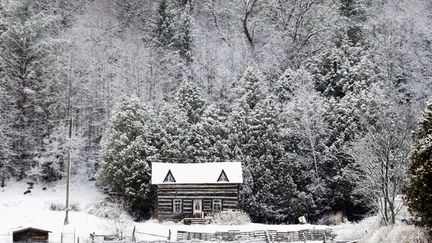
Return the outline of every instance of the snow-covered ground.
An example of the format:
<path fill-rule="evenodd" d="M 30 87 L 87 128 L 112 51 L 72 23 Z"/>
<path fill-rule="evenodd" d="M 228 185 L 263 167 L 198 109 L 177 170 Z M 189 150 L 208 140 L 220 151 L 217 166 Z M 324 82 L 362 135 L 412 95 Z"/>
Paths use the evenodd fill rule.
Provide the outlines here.
<path fill-rule="evenodd" d="M 210 225 L 194 225 L 190 226 L 171 222 L 165 222 L 161 223 L 156 220 L 150 220 L 139 223 L 135 222 L 122 211 L 115 207 L 104 202 L 104 196 L 96 188 L 93 182 L 83 181 L 75 181 L 71 187 L 71 201 L 79 206 L 80 212 L 70 211 L 69 216 L 69 224 L 64 226 L 65 211 L 51 211 L 50 207 L 52 203 L 64 205 L 65 197 L 65 182 L 60 182 L 55 185 L 47 186 L 46 190 L 41 189 L 46 185 L 36 184 L 29 194 L 23 195 L 28 186 L 25 182 L 9 182 L 6 187 L 0 189 L 0 243 L 9 243 L 12 238 L 12 231 L 24 227 L 33 227 L 53 231 L 50 235 L 50 243 L 59 242 L 63 231 L 63 242 L 73 242 L 73 237 L 80 238 L 80 242 L 84 242 L 89 239 L 90 233 L 101 234 L 114 234 L 120 232 L 129 239 L 135 226 L 138 240 L 164 240 L 164 238 L 153 235 L 168 236 L 170 230 L 174 240 L 178 230 L 193 232 L 210 232 L 234 230 L 246 231 L 263 230 L 294 231 L 304 229 L 324 229 L 328 226 L 306 225 L 273 225 L 251 224 L 236 226 Z"/>
<path fill-rule="evenodd" d="M 138 240 L 164 240 L 163 236 L 167 237 L 170 230 L 174 241 L 178 230 L 193 232 L 210 232 L 236 230 L 244 231 L 263 230 L 294 231 L 304 229 L 325 229 L 329 226 L 309 225 L 274 225 L 252 224 L 235 226 L 213 225 L 195 225 L 189 226 L 177 223 L 169 222 L 160 223 L 154 219 L 139 223 L 135 222 L 114 204 L 104 201 L 105 196 L 98 191 L 93 182 L 82 180 L 77 180 L 72 183 L 71 190 L 71 201 L 79 207 L 79 212 L 71 211 L 69 218 L 70 223 L 65 227 L 63 223 L 65 215 L 64 211 L 54 211 L 50 210 L 51 203 L 64 204 L 65 196 L 65 185 L 64 181 L 48 186 L 46 190 L 41 189 L 46 185 L 36 184 L 32 190 L 31 194 L 23 194 L 27 189 L 28 185 L 24 182 L 9 182 L 5 188 L 0 188 L 0 243 L 8 243 L 12 241 L 11 232 L 22 227 L 31 227 L 40 228 L 52 231 L 50 235 L 50 243 L 59 243 L 63 231 L 63 243 L 73 242 L 74 234 L 76 239 L 80 238 L 80 242 L 86 242 L 89 238 L 90 233 L 101 234 L 115 234 L 120 232 L 129 239 L 135 226 Z M 399 225 L 392 227 L 379 227 L 377 217 L 370 217 L 357 224 L 346 223 L 332 228 L 337 235 L 337 240 L 348 240 L 361 239 L 365 242 L 410 242 L 418 237 L 419 232 L 413 226 Z"/>
<path fill-rule="evenodd" d="M 339 225 L 333 227 L 333 232 L 337 235 L 335 240 L 340 241 L 358 240 L 362 243 L 426 243 L 428 242 L 425 238 L 421 230 L 411 225 L 402 224 L 401 222 L 397 222 L 394 226 L 387 226 L 389 227 L 380 226 L 378 216 L 372 216 L 374 217 L 369 217 L 357 223 L 346 223 Z"/>
<path fill-rule="evenodd" d="M 53 187 L 47 186 L 46 190 L 42 189 L 43 185 L 36 184 L 32 190 L 31 194 L 23 195 L 29 185 L 23 182 L 8 183 L 6 187 L 0 189 L 0 242 L 4 242 L 11 237 L 4 234 L 10 234 L 16 229 L 23 227 L 32 227 L 44 229 L 52 231 L 50 238 L 55 242 L 60 241 L 61 232 L 72 233 L 69 235 L 65 233 L 65 237 L 72 237 L 75 229 L 75 235 L 88 238 L 89 234 L 93 231 L 104 234 L 111 233 L 113 224 L 111 220 L 106 219 L 92 215 L 88 213 L 94 203 L 104 198 L 96 189 L 92 183 L 82 183 L 72 186 L 71 191 L 71 197 L 73 202 L 78 204 L 81 209 L 81 212 L 70 212 L 69 220 L 70 224 L 64 227 L 64 221 L 65 215 L 64 211 L 51 211 L 49 206 L 53 203 L 65 205 L 65 183 L 60 183 Z"/>

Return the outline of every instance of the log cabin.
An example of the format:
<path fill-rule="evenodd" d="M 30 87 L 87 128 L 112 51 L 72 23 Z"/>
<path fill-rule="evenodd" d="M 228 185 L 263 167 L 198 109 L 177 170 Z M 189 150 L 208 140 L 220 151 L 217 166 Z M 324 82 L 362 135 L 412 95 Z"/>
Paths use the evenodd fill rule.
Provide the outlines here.
<path fill-rule="evenodd" d="M 156 188 L 157 200 L 156 215 L 159 220 L 170 220 L 179 221 L 186 218 L 202 218 L 205 216 L 210 216 L 221 211 L 233 210 L 238 209 L 239 199 L 239 188 L 243 181 L 241 162 L 218 162 L 216 163 L 152 163 L 152 175 L 151 182 Z"/>

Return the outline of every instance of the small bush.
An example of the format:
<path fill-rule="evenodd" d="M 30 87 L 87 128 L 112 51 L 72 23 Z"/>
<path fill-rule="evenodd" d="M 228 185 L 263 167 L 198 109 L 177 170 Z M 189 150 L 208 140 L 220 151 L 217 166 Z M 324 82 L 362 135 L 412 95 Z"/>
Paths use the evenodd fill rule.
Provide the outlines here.
<path fill-rule="evenodd" d="M 99 217 L 114 219 L 119 216 L 118 213 L 122 208 L 120 204 L 120 202 L 117 202 L 107 199 L 103 200 L 101 200 L 93 203 L 86 209 L 88 213 Z"/>
<path fill-rule="evenodd" d="M 344 216 L 342 212 L 337 212 L 335 213 L 330 213 L 326 215 L 324 215 L 319 221 L 318 219 L 318 224 L 327 225 L 337 225 L 347 221 L 345 216 Z"/>
<path fill-rule="evenodd" d="M 65 211 L 66 208 L 64 203 L 55 202 L 51 202 L 49 208 L 53 211 Z M 78 202 L 74 201 L 73 201 L 69 203 L 69 207 L 70 211 L 80 211 L 80 206 Z"/>
<path fill-rule="evenodd" d="M 215 224 L 224 225 L 239 225 L 251 223 L 251 220 L 248 214 L 242 211 L 238 210 L 230 210 L 228 211 L 223 211 L 214 215 L 213 218 L 212 222 Z"/>

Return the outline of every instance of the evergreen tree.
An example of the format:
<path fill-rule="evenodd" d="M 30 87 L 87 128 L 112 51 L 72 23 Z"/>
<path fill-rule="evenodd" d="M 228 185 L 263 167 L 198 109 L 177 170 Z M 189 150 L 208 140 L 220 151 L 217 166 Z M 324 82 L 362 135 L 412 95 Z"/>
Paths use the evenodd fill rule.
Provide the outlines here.
<path fill-rule="evenodd" d="M 326 138 L 326 151 L 325 156 L 322 160 L 322 174 L 326 175 L 323 179 L 329 191 L 326 195 L 326 199 L 330 204 L 330 208 L 335 211 L 340 211 L 345 213 L 349 220 L 354 220 L 359 219 L 357 215 L 363 215 L 370 211 L 370 205 L 364 197 L 355 193 L 355 182 L 352 178 L 352 171 L 355 170 L 352 158 L 346 154 L 345 149 L 357 136 L 361 136 L 367 132 L 367 129 L 375 124 L 378 118 L 382 104 L 380 97 L 377 93 L 367 91 L 357 94 L 350 92 L 340 100 L 337 100 L 332 98 L 327 101 L 326 111 L 324 115 L 324 119 L 328 125 L 329 129 Z"/>
<path fill-rule="evenodd" d="M 330 130 L 325 118 L 327 105 L 326 101 L 319 93 L 314 90 L 312 77 L 306 70 L 299 70 L 293 73 L 301 74 L 301 78 L 293 90 L 290 98 L 283 107 L 281 126 L 281 138 L 285 153 L 283 159 L 287 165 L 285 165 L 286 171 L 289 171 L 295 184 L 297 192 L 290 202 L 296 205 L 290 206 L 296 209 L 293 216 L 295 215 L 299 216 L 304 215 L 310 220 L 317 220 L 330 206 L 322 196 L 328 193 L 323 178 L 327 177 L 327 174 L 323 172 L 325 166 L 323 162 L 328 150 L 327 144 L 327 137 Z M 295 217 L 290 221 L 295 223 L 296 217 Z"/>
<path fill-rule="evenodd" d="M 213 105 L 209 105 L 205 110 L 199 122 L 191 126 L 191 139 L 189 149 L 192 156 L 195 160 L 199 162 L 218 161 L 223 161 L 228 158 L 227 135 L 228 134 L 225 126 L 225 122 L 218 109 Z"/>
<path fill-rule="evenodd" d="M 240 86 L 236 88 L 236 92 L 238 97 L 244 100 L 250 109 L 254 109 L 259 101 L 265 98 L 265 81 L 263 75 L 259 69 L 255 66 L 249 66 L 245 71 L 239 83 Z"/>
<path fill-rule="evenodd" d="M 407 199 L 407 203 L 410 211 L 415 217 L 415 223 L 420 226 L 423 226 L 428 228 L 432 228 L 432 208 L 431 204 L 432 198 L 432 100 L 429 100 L 421 117 L 418 122 L 417 129 L 414 136 L 414 144 L 411 153 L 411 163 L 409 167 L 408 173 L 410 181 L 405 191 Z"/>
<path fill-rule="evenodd" d="M 360 42 L 364 39 L 364 35 L 362 27 L 365 20 L 365 10 L 363 4 L 364 0 L 339 0 L 339 11 L 341 16 L 345 18 L 345 22 L 347 23 L 346 32 L 349 39 L 352 43 L 356 44 Z"/>
<path fill-rule="evenodd" d="M 247 167 L 252 176 L 253 182 L 249 187 L 251 187 L 251 194 L 243 197 L 241 203 L 247 208 L 249 213 L 253 219 L 265 222 L 284 222 L 286 215 L 280 213 L 284 208 L 279 208 L 276 198 L 294 195 L 278 190 L 280 185 L 278 181 L 279 179 L 284 183 L 291 181 L 289 174 L 285 174 L 280 171 L 280 160 L 283 154 L 283 148 L 281 145 L 279 122 L 279 117 L 280 113 L 279 108 L 273 98 L 269 98 L 259 102 L 251 113 L 248 121 L 249 129 L 245 145 L 244 143 L 243 157 Z M 282 195 L 276 193 L 282 193 Z"/>
<path fill-rule="evenodd" d="M 158 5 L 157 12 L 157 16 L 154 25 L 154 41 L 156 42 L 156 46 L 161 47 L 167 50 L 172 50 L 178 53 L 188 64 L 191 60 L 191 17 L 188 13 L 185 7 L 178 3 L 170 2 L 165 0 L 161 0 Z"/>
<path fill-rule="evenodd" d="M 153 128 L 155 136 L 153 142 L 154 145 L 157 149 L 157 158 L 163 161 L 190 162 L 192 157 L 187 153 L 190 139 L 190 123 L 188 122 L 188 118 L 185 112 L 177 107 L 179 106 L 173 105 L 165 104 L 158 113 L 157 120 Z"/>
<path fill-rule="evenodd" d="M 203 111 L 204 107 L 204 101 L 200 97 L 200 92 L 197 86 L 191 82 L 186 80 L 182 82 L 177 94 L 177 102 L 179 109 L 186 113 L 189 123 L 194 124 L 198 122 Z"/>
<path fill-rule="evenodd" d="M 295 90 L 296 90 L 301 86 L 307 83 L 311 80 L 312 76 L 304 69 L 300 69 L 295 71 L 289 68 L 285 72 L 277 81 L 274 88 L 274 92 L 280 103 L 284 103 L 291 100 L 293 98 Z"/>
<path fill-rule="evenodd" d="M 7 29 L 1 36 L 0 47 L 0 65 L 3 71 L 4 87 L 11 96 L 6 108 L 13 117 L 13 125 L 9 132 L 13 154 L 12 161 L 19 170 L 19 178 L 23 178 L 27 170 L 36 165 L 35 157 L 43 148 L 43 139 L 50 134 L 53 125 L 52 121 L 59 118 L 61 110 L 59 91 L 60 84 L 55 76 L 63 71 L 54 65 L 58 48 L 54 37 L 57 30 L 55 18 L 44 11 L 35 11 L 34 2 L 26 0 L 15 0 L 9 2 L 6 9 L 7 17 L 5 22 Z"/>
<path fill-rule="evenodd" d="M 11 143 L 10 131 L 12 124 L 11 118 L 13 117 L 10 110 L 7 109 L 8 95 L 5 93 L 2 85 L 0 85 L 0 186 L 3 187 L 5 186 L 5 181 L 11 177 L 17 175 L 17 168 L 13 165 L 12 161 L 13 153 Z M 2 83 L 1 72 L 0 74 L 0 84 Z"/>
<path fill-rule="evenodd" d="M 148 109 L 142 106 L 137 98 L 123 98 L 114 110 L 107 129 L 103 137 L 101 154 L 102 162 L 98 177 L 99 184 L 107 187 L 111 190 L 120 194 L 124 198 L 127 203 L 128 208 L 137 218 L 148 217 L 152 209 L 153 204 L 152 199 L 152 191 L 150 187 L 150 163 L 156 153 L 155 149 L 151 144 L 153 134 L 151 133 L 152 119 L 152 114 Z"/>
<path fill-rule="evenodd" d="M 359 46 L 355 46 L 345 37 L 339 47 L 332 47 L 318 55 L 317 59 L 312 60 L 309 64 L 308 69 L 312 74 L 314 76 L 316 89 L 322 93 L 326 97 L 332 97 L 339 99 L 349 92 L 359 93 L 366 89 L 367 90 L 372 86 L 381 80 L 379 71 L 373 61 L 373 57 L 365 47 Z"/>
<path fill-rule="evenodd" d="M 155 40 L 157 41 L 157 45 L 163 47 L 167 48 L 171 45 L 172 45 L 174 35 L 174 31 L 175 31 L 172 26 L 174 21 L 174 17 L 172 12 L 169 8 L 168 4 L 166 0 L 161 0 L 159 3 L 157 10 L 157 17 L 154 30 Z"/>

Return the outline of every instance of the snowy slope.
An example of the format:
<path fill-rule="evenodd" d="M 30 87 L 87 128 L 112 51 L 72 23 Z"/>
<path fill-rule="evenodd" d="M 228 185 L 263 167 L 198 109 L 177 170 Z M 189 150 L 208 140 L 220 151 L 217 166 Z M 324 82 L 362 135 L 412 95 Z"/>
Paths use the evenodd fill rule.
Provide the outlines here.
<path fill-rule="evenodd" d="M 0 232 L 1 238 L 0 242 L 5 242 L 5 238 L 9 238 L 4 234 L 9 234 L 14 230 L 23 227 L 33 227 L 40 228 L 52 231 L 50 238 L 56 240 L 53 242 L 59 241 L 61 232 L 69 232 L 73 233 L 74 229 L 77 236 L 88 237 L 89 233 L 95 231 L 99 233 L 112 233 L 112 220 L 103 219 L 86 213 L 87 209 L 95 202 L 104 198 L 96 189 L 94 185 L 89 183 L 82 183 L 72 186 L 71 193 L 72 201 L 77 202 L 82 212 L 70 212 L 70 224 L 65 228 L 63 224 L 65 215 L 64 211 L 52 211 L 49 209 L 52 202 L 64 205 L 65 191 L 65 183 L 60 183 L 53 187 L 49 187 L 46 191 L 42 190 L 42 185 L 35 185 L 31 194 L 24 195 L 23 193 L 27 190 L 28 185 L 22 182 L 16 183 L 10 183 L 4 188 L 0 188 Z"/>

